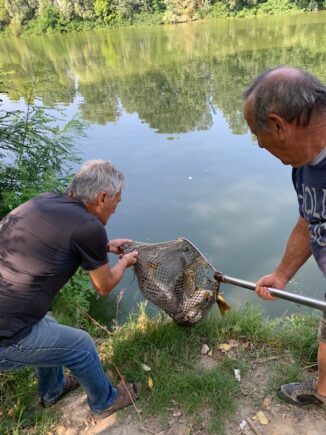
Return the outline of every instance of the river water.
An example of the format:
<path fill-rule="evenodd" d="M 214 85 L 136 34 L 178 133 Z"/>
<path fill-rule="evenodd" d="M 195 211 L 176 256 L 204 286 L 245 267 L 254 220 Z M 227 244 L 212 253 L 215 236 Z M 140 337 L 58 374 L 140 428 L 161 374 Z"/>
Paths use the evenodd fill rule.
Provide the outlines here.
<path fill-rule="evenodd" d="M 35 93 L 42 102 L 58 105 L 68 116 L 79 115 L 89 123 L 88 136 L 79 141 L 78 148 L 83 160 L 94 158 L 109 159 L 124 172 L 127 181 L 122 203 L 106 228 L 110 238 L 127 237 L 140 241 L 156 242 L 185 237 L 192 241 L 220 271 L 234 277 L 255 281 L 264 274 L 271 272 L 278 261 L 289 233 L 298 216 L 296 197 L 291 182 L 291 168 L 284 166 L 265 151 L 258 148 L 243 119 L 241 93 L 254 77 L 265 68 L 285 64 L 307 69 L 326 83 L 326 13 L 321 12 L 283 17 L 270 17 L 206 22 L 145 28 L 128 28 L 49 36 L 2 39 L 0 46 L 0 68 L 11 72 L 11 87 L 4 99 L 7 108 L 23 104 L 21 90 L 32 77 L 37 77 Z M 122 320 L 129 312 L 137 310 L 137 304 L 143 299 L 129 270 L 114 294 L 105 299 L 93 300 L 92 309 L 93 316 L 106 321 L 116 316 L 116 295 L 125 288 L 124 297 L 119 305 L 118 316 Z M 263 302 L 250 291 L 224 284 L 220 287 L 227 301 L 236 309 L 247 302 L 261 305 L 271 318 L 303 309 L 294 304 L 283 301 Z M 289 290 L 319 298 L 324 297 L 325 281 L 311 258 L 288 287 Z"/>

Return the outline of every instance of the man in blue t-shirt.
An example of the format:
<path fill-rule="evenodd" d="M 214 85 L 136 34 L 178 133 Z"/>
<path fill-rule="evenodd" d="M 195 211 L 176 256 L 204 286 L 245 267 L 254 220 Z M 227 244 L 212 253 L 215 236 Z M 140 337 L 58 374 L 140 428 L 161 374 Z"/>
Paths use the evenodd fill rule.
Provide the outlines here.
<path fill-rule="evenodd" d="M 300 216 L 287 242 L 283 256 L 273 272 L 259 279 L 256 284 L 256 293 L 264 299 L 275 300 L 266 287 L 283 288 L 312 254 L 321 270 L 326 278 L 326 88 L 315 76 L 301 70 L 283 66 L 265 71 L 258 76 L 243 94 L 245 101 L 244 116 L 252 132 L 257 138 L 259 146 L 266 149 L 285 164 L 293 166 L 293 181 L 298 197 Z M 325 312 L 319 328 L 318 371 L 318 378 L 299 383 L 283 384 L 278 391 L 279 396 L 284 400 L 297 405 L 318 404 L 326 405 L 326 315 Z"/>
<path fill-rule="evenodd" d="M 104 372 L 93 339 L 84 331 L 59 324 L 47 313 L 56 294 L 74 274 L 80 266 L 88 272 L 94 287 L 101 296 L 107 295 L 120 281 L 126 268 L 136 263 L 138 255 L 136 251 L 123 255 L 122 248 L 130 239 L 117 239 L 108 241 L 105 226 L 121 199 L 121 193 L 124 186 L 124 176 L 109 162 L 98 160 L 85 162 L 72 180 L 65 194 L 46 193 L 29 200 L 12 211 L 0 222 L 0 371 L 18 370 L 23 367 L 34 367 L 38 378 L 41 403 L 45 406 L 49 406 L 80 385 L 84 388 L 91 409 L 95 418 L 103 418 L 129 405 L 139 396 L 139 384 L 121 382 L 115 389 Z M 119 255 L 119 261 L 111 267 L 108 262 L 108 252 Z M 73 376 L 64 376 L 63 367 L 69 368 Z"/>

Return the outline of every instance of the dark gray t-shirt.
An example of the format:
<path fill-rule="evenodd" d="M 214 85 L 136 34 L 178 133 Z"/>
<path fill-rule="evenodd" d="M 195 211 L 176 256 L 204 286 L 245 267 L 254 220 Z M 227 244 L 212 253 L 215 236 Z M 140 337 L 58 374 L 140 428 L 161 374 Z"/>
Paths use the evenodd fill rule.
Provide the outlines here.
<path fill-rule="evenodd" d="M 305 165 L 304 167 L 293 170 L 293 181 L 297 193 L 299 204 L 299 210 L 301 215 L 309 224 L 310 241 L 313 255 L 320 269 L 326 278 L 326 157 L 316 164 Z"/>
<path fill-rule="evenodd" d="M 104 227 L 98 218 L 87 211 L 81 202 L 65 195 L 52 193 L 46 193 L 33 198 L 12 211 L 0 223 L 0 346 L 14 343 L 28 334 L 35 323 L 42 319 L 48 310 L 55 295 L 74 274 L 80 265 L 86 270 L 93 270 L 107 263 L 107 235 Z"/>

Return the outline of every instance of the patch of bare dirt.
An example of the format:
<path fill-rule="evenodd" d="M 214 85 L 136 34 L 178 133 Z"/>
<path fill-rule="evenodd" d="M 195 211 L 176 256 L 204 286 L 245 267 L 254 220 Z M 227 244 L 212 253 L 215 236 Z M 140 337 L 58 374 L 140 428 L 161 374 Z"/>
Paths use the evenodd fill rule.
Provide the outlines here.
<path fill-rule="evenodd" d="M 273 395 L 269 396 L 264 394 L 272 370 L 271 365 L 265 365 L 262 363 L 253 366 L 241 382 L 241 393 L 237 405 L 237 410 L 233 416 L 231 421 L 225 423 L 227 435 L 239 434 L 250 435 L 254 434 L 259 435 L 322 435 L 326 434 L 326 410 L 312 405 L 307 407 L 299 407 L 281 402 Z"/>
<path fill-rule="evenodd" d="M 279 357 L 255 358 L 251 363 L 250 368 L 240 382 L 241 387 L 237 403 L 237 409 L 231 420 L 225 421 L 225 431 L 227 435 L 241 434 L 246 435 L 326 435 L 326 410 L 315 406 L 297 407 L 280 402 L 275 395 L 266 396 L 265 391 L 275 364 L 279 362 Z M 199 425 L 188 416 L 183 415 L 177 407 L 171 411 L 171 417 L 163 424 L 160 418 L 143 419 L 141 415 L 141 411 L 131 407 L 124 411 L 115 414 L 99 422 L 95 422 L 92 418 L 86 400 L 86 396 L 81 392 L 74 392 L 55 406 L 60 407 L 60 422 L 55 431 L 55 435 L 93 435 L 97 434 L 124 435 L 154 434 L 159 435 L 204 435 L 209 434 L 208 428 L 209 412 L 203 411 L 203 422 Z M 200 370 L 211 370 L 217 366 L 224 357 L 226 350 L 206 354 L 199 355 L 196 367 Z M 235 343 L 231 344 L 229 351 L 237 347 Z"/>

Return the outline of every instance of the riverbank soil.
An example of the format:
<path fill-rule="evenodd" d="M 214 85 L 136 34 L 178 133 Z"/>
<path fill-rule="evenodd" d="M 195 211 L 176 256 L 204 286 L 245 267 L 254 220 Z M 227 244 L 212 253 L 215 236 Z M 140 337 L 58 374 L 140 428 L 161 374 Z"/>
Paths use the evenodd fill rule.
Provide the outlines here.
<path fill-rule="evenodd" d="M 163 420 L 157 416 L 146 417 L 142 415 L 141 405 L 137 401 L 134 407 L 130 407 L 99 422 L 93 421 L 88 408 L 85 394 L 80 390 L 71 394 L 55 406 L 60 417 L 59 422 L 53 434 L 62 435 L 93 435 L 97 434 L 124 435 L 152 434 L 159 435 L 201 435 L 215 433 L 230 435 L 238 434 L 251 435 L 322 435 L 326 433 L 326 409 L 315 406 L 301 407 L 293 406 L 280 401 L 275 392 L 275 388 L 270 386 L 273 378 L 275 383 L 275 371 L 280 370 L 282 365 L 291 362 L 291 357 L 285 355 L 263 356 L 261 352 L 250 356 L 245 374 L 240 376 L 240 389 L 235 405 L 236 409 L 231 418 L 224 420 L 224 430 L 214 431 L 209 429 L 210 409 L 202 409 L 201 414 L 202 418 L 200 423 L 190 416 L 184 415 L 175 402 L 170 405 L 168 418 Z M 199 354 L 196 369 L 201 370 L 212 370 L 217 368 L 223 358 L 227 357 L 225 352 L 219 350 L 209 354 Z M 316 371 L 306 370 L 307 377 L 316 375 Z"/>

